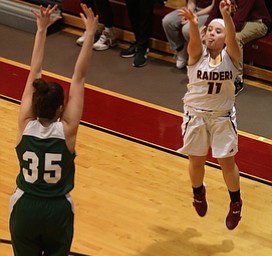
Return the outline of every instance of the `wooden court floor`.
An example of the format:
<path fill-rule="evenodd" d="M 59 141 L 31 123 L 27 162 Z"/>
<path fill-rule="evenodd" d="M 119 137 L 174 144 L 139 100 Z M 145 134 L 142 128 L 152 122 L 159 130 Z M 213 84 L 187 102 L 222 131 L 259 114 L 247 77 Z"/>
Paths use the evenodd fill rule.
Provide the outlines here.
<path fill-rule="evenodd" d="M 111 256 L 216 256 L 228 255 L 243 256 L 265 256 L 272 255 L 272 200 L 271 195 L 272 187 L 246 178 L 241 178 L 241 186 L 244 203 L 242 221 L 234 231 L 227 230 L 224 223 L 225 216 L 228 210 L 229 200 L 220 170 L 207 166 L 206 180 L 209 209 L 206 217 L 200 218 L 194 213 L 189 177 L 187 171 L 188 160 L 111 134 L 81 125 L 79 130 L 77 148 L 75 187 L 72 193 L 75 205 L 75 232 L 71 251 L 76 255 Z M 18 165 L 14 149 L 17 123 L 18 104 L 13 103 L 0 98 L 0 113 L 1 117 L 0 132 L 0 241 L 9 241 L 10 237 L 8 229 L 9 212 L 8 207 L 9 199 L 15 188 L 15 179 L 18 172 Z M 10 244 L 0 242 L 0 256 L 11 256 L 12 252 Z"/>

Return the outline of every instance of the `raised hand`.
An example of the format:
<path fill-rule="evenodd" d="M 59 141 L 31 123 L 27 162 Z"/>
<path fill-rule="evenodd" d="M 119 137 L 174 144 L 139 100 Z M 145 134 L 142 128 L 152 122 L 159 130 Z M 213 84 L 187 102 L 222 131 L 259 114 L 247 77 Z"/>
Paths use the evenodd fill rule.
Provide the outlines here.
<path fill-rule="evenodd" d="M 94 16 L 94 15 L 93 11 L 89 8 L 88 8 L 86 4 L 82 4 L 81 2 L 81 7 L 84 13 L 85 14 L 81 13 L 80 12 L 80 16 L 85 26 L 86 31 L 87 33 L 89 32 L 93 35 L 95 35 L 96 32 L 98 27 L 98 15 Z"/>
<path fill-rule="evenodd" d="M 58 6 L 56 5 L 54 5 L 51 9 L 51 5 L 48 5 L 46 9 L 44 9 L 42 5 L 40 5 L 39 12 L 32 9 L 30 10 L 36 17 L 37 21 L 37 25 L 38 29 L 46 29 L 52 24 L 58 20 L 63 18 L 62 17 L 58 15 L 53 18 L 51 16 L 52 13 L 56 10 Z"/>
<path fill-rule="evenodd" d="M 219 5 L 220 11 L 223 17 L 224 14 L 231 15 L 231 1 L 229 0 L 222 0 Z"/>
<path fill-rule="evenodd" d="M 178 16 L 183 16 L 183 20 L 184 19 L 188 21 L 195 23 L 193 24 L 198 24 L 198 19 L 196 15 L 189 9 L 185 8 L 180 8 L 182 9 L 177 10 L 178 14 Z"/>

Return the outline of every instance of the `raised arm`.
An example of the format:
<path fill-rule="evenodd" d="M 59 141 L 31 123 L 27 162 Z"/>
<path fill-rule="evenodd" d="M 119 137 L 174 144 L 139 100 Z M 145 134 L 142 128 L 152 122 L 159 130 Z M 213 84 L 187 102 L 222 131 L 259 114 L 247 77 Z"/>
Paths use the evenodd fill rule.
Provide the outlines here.
<path fill-rule="evenodd" d="M 188 61 L 188 65 L 192 65 L 196 63 L 200 58 L 202 54 L 203 48 L 199 30 L 198 25 L 198 21 L 196 16 L 191 10 L 184 8 L 180 9 L 182 10 L 178 10 L 178 15 L 180 15 L 187 19 L 189 22 L 189 33 L 190 37 L 187 50 L 188 52 L 189 57 Z"/>
<path fill-rule="evenodd" d="M 226 49 L 235 66 L 238 67 L 240 59 L 240 48 L 238 42 L 236 38 L 236 33 L 234 24 L 231 15 L 231 1 L 229 0 L 222 0 L 220 3 L 219 8 L 220 6 L 220 11 L 224 20 L 226 32 L 226 39 L 225 41 L 226 45 Z"/>
<path fill-rule="evenodd" d="M 44 55 L 44 51 L 46 38 L 47 28 L 57 20 L 62 18 L 60 16 L 56 16 L 52 19 L 51 14 L 57 9 L 57 5 L 51 8 L 50 4 L 45 10 L 41 5 L 38 12 L 33 10 L 30 11 L 36 16 L 37 22 L 37 29 L 33 48 L 31 61 L 30 70 L 25 87 L 22 97 L 18 121 L 18 138 L 19 140 L 24 129 L 26 124 L 29 120 L 34 118 L 32 110 L 32 97 L 34 89 L 33 86 L 33 82 L 36 78 L 40 78 L 42 70 L 42 64 Z"/>
<path fill-rule="evenodd" d="M 68 101 L 63 113 L 62 120 L 63 121 L 66 134 L 66 139 L 70 140 L 72 137 L 72 144 L 75 143 L 75 138 L 80 120 L 82 115 L 84 99 L 84 86 L 86 74 L 89 66 L 91 55 L 92 55 L 94 38 L 98 25 L 98 16 L 94 16 L 93 12 L 84 4 L 81 4 L 81 7 L 84 13 L 80 14 L 82 20 L 85 26 L 86 30 L 86 36 L 75 65 L 70 88 Z M 73 149 L 73 146 L 69 147 Z"/>
<path fill-rule="evenodd" d="M 188 0 L 187 3 L 186 9 L 187 7 L 187 9 L 192 11 L 194 14 L 194 12 L 196 8 L 196 0 Z M 189 22 L 188 21 L 186 18 L 187 17 L 182 16 L 180 12 L 178 10 L 179 15 L 178 13 L 178 16 L 181 16 L 181 24 L 184 25 Z"/>

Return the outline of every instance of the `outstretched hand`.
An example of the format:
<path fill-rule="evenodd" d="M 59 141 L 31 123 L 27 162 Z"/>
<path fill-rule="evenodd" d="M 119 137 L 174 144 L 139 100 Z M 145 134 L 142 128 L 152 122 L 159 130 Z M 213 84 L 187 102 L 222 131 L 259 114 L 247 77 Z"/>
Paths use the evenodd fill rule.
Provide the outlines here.
<path fill-rule="evenodd" d="M 189 9 L 185 8 L 180 8 L 182 9 L 177 10 L 178 14 L 178 16 L 183 16 L 183 19 L 185 19 L 198 25 L 198 19 L 196 15 Z"/>
<path fill-rule="evenodd" d="M 32 9 L 30 10 L 36 17 L 37 21 L 37 25 L 38 29 L 46 29 L 52 24 L 58 20 L 63 18 L 62 17 L 58 15 L 52 18 L 51 15 L 57 8 L 59 6 L 55 5 L 51 8 L 51 5 L 48 5 L 46 9 L 44 10 L 43 6 L 41 4 L 39 12 Z"/>
<path fill-rule="evenodd" d="M 81 2 L 81 7 L 84 13 L 85 14 L 81 13 L 80 12 L 80 16 L 85 26 L 86 32 L 90 32 L 93 35 L 95 35 L 96 32 L 98 27 L 98 19 L 99 19 L 98 15 L 95 16 L 93 12 L 90 8 L 88 8 L 86 4 L 82 4 Z"/>
<path fill-rule="evenodd" d="M 224 14 L 231 15 L 231 1 L 229 0 L 222 0 L 219 5 L 220 11 L 223 17 Z"/>

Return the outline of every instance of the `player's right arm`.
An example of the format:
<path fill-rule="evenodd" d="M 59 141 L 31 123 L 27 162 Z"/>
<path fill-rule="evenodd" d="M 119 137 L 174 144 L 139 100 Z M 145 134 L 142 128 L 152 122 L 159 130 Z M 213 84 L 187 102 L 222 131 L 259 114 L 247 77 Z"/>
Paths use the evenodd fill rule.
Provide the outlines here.
<path fill-rule="evenodd" d="M 192 65 L 196 63 L 200 58 L 202 54 L 203 48 L 199 30 L 198 25 L 198 21 L 197 17 L 191 10 L 184 8 L 180 9 L 182 10 L 178 10 L 179 15 L 185 17 L 189 22 L 189 32 L 190 38 L 189 40 L 187 49 L 189 57 L 188 60 L 188 65 Z"/>
<path fill-rule="evenodd" d="M 74 151 L 76 136 L 78 128 L 82 114 L 84 101 L 84 86 L 85 80 L 91 57 L 93 49 L 93 44 L 95 35 L 98 25 L 98 16 L 94 16 L 93 12 L 84 4 L 81 4 L 81 7 L 84 13 L 80 14 L 82 20 L 85 25 L 86 31 L 86 36 L 75 65 L 70 88 L 68 101 L 63 113 L 62 120 L 64 127 L 66 139 L 68 147 L 71 151 Z"/>

